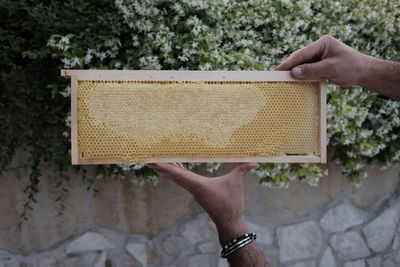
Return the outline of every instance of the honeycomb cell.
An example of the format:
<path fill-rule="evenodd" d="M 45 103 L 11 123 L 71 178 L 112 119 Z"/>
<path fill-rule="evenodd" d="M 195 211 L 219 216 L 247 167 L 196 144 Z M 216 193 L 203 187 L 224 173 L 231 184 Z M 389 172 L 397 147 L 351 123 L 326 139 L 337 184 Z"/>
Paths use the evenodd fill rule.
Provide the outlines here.
<path fill-rule="evenodd" d="M 305 154 L 319 156 L 319 82 L 215 82 L 173 81 L 78 81 L 78 102 L 77 106 L 78 134 L 78 153 L 89 159 L 112 158 L 131 164 L 140 162 L 153 157 L 182 157 L 194 159 L 200 157 L 265 157 L 282 156 L 286 154 Z"/>

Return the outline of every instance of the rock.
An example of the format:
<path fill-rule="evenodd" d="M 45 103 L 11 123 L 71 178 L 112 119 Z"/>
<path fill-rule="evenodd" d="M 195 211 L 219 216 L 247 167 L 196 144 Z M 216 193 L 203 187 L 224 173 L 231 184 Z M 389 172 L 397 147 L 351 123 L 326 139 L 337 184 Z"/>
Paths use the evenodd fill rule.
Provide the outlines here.
<path fill-rule="evenodd" d="M 293 265 L 290 266 L 292 267 L 314 267 L 316 266 L 315 261 L 305 261 L 307 262 L 303 262 L 297 263 Z"/>
<path fill-rule="evenodd" d="M 381 267 L 381 263 L 382 261 L 381 256 L 378 256 L 368 259 L 367 260 L 368 267 Z"/>
<path fill-rule="evenodd" d="M 328 247 L 325 251 L 321 259 L 319 266 L 322 267 L 336 267 L 336 264 L 335 259 L 332 252 L 331 248 Z"/>
<path fill-rule="evenodd" d="M 313 258 L 317 256 L 321 248 L 322 244 L 322 235 L 320 230 L 316 222 L 312 221 L 302 223 L 285 227 L 280 227 L 277 231 L 279 247 L 280 248 L 279 252 L 280 262 L 283 263 L 293 260 L 305 259 L 309 258 Z"/>
<path fill-rule="evenodd" d="M 329 242 L 336 251 L 341 259 L 346 260 L 355 260 L 361 258 L 370 256 L 370 251 L 361 237 L 357 232 L 351 231 L 352 232 L 347 232 L 333 235 L 329 240 Z"/>
<path fill-rule="evenodd" d="M 198 254 L 200 255 L 195 255 L 189 258 L 188 261 L 188 266 L 191 267 L 198 267 L 211 266 L 215 266 L 216 261 L 216 257 L 210 255 L 204 254 Z"/>
<path fill-rule="evenodd" d="M 107 250 L 112 248 L 113 247 L 106 237 L 99 233 L 93 232 L 87 232 L 82 235 L 71 242 L 66 248 L 66 252 L 67 254 L 78 253 L 89 251 Z"/>
<path fill-rule="evenodd" d="M 83 267 L 85 266 L 81 265 L 79 257 L 68 257 L 64 259 L 64 266 L 67 267 Z"/>
<path fill-rule="evenodd" d="M 40 258 L 37 263 L 37 266 L 40 267 L 54 267 L 58 266 L 58 261 L 56 257 L 52 256 L 47 256 Z"/>
<path fill-rule="evenodd" d="M 107 253 L 103 251 L 100 256 L 96 259 L 94 266 L 95 267 L 105 267 L 106 263 L 107 255 Z"/>
<path fill-rule="evenodd" d="M 400 233 L 398 232 L 395 237 L 393 243 L 392 249 L 393 257 L 396 262 L 400 262 Z"/>
<path fill-rule="evenodd" d="M 215 254 L 215 255 L 219 254 L 220 250 L 222 250 L 222 248 L 220 248 L 220 244 L 215 241 L 208 241 L 199 245 L 199 249 L 204 255 L 204 253 L 208 253 Z"/>
<path fill-rule="evenodd" d="M 255 233 L 257 236 L 257 240 L 256 238 L 257 243 L 263 243 L 267 245 L 273 245 L 273 241 L 274 233 L 273 229 L 263 226 L 249 222 L 247 222 L 248 227 L 250 231 Z"/>
<path fill-rule="evenodd" d="M 351 204 L 346 202 L 335 207 L 331 209 L 327 212 L 325 214 L 320 221 L 320 224 L 323 229 L 328 232 L 342 232 L 353 226 L 359 225 L 365 222 L 366 217 L 362 211 L 356 208 Z"/>
<path fill-rule="evenodd" d="M 181 237 L 176 235 L 170 235 L 165 238 L 164 239 L 161 244 L 161 249 L 168 255 L 174 258 L 176 258 L 184 248 L 185 246 L 185 242 L 184 238 Z"/>
<path fill-rule="evenodd" d="M 25 263 L 19 263 L 15 261 L 11 260 L 10 261 L 6 261 L 5 264 L 6 267 L 25 267 Z"/>
<path fill-rule="evenodd" d="M 86 266 L 93 266 L 95 264 L 97 257 L 98 259 L 99 253 L 95 252 L 87 252 L 80 255 L 80 257 L 81 265 Z"/>
<path fill-rule="evenodd" d="M 398 266 L 391 257 L 390 259 L 388 259 L 381 263 L 383 264 L 380 266 L 385 267 L 398 267 Z"/>
<path fill-rule="evenodd" d="M 189 243 L 189 244 L 194 245 L 195 243 L 207 241 L 212 240 L 217 240 L 217 233 L 214 229 L 213 223 L 209 220 L 207 215 L 203 214 L 199 214 L 194 218 L 189 221 L 185 224 L 180 227 L 179 230 L 180 232 Z"/>
<path fill-rule="evenodd" d="M 111 251 L 110 253 L 109 251 L 109 258 L 111 261 L 111 266 L 114 267 L 141 267 L 141 265 L 137 263 L 137 261 L 129 255 L 128 254 L 115 251 Z"/>
<path fill-rule="evenodd" d="M 262 242 L 259 246 L 261 249 L 265 258 L 272 267 L 278 266 L 279 252 L 278 248 L 271 246 L 264 245 Z"/>
<path fill-rule="evenodd" d="M 381 267 L 398 267 L 398 266 L 395 262 L 393 258 L 393 254 L 391 253 L 387 253 L 389 254 L 384 254 L 382 259 L 382 263 Z"/>
<path fill-rule="evenodd" d="M 12 258 L 13 255 L 7 251 L 5 250 L 0 250 L 0 259 L 4 261 L 1 262 L 5 262 L 5 260 L 10 260 L 8 259 Z"/>
<path fill-rule="evenodd" d="M 148 259 L 148 264 L 163 264 L 164 262 L 164 261 L 159 252 L 157 248 L 153 248 L 153 249 Z"/>
<path fill-rule="evenodd" d="M 344 267 L 365 267 L 366 265 L 365 266 L 365 261 L 363 260 L 356 260 L 358 261 L 353 261 L 344 263 Z"/>
<path fill-rule="evenodd" d="M 400 217 L 399 210 L 399 205 L 397 205 L 388 209 L 364 227 L 363 231 L 366 237 L 367 242 L 368 246 L 376 252 L 381 252 L 385 250 L 392 240 L 396 230 L 396 227 Z"/>
<path fill-rule="evenodd" d="M 218 267 L 230 267 L 230 266 L 227 260 L 222 258 L 219 258 L 218 261 Z"/>
<path fill-rule="evenodd" d="M 125 247 L 129 254 L 135 258 L 144 266 L 148 265 L 147 264 L 148 256 L 147 252 L 146 245 L 145 243 L 128 243 Z"/>

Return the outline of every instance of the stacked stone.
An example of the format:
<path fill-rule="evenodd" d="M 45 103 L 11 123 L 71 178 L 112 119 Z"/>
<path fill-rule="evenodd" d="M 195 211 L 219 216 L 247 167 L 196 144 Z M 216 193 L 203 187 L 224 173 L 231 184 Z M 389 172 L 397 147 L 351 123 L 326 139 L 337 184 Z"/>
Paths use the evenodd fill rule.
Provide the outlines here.
<path fill-rule="evenodd" d="M 360 210 L 348 202 L 343 202 L 308 216 L 305 220 L 292 223 L 288 225 L 264 225 L 253 223 L 255 218 L 248 218 L 249 229 L 257 234 L 257 242 L 272 266 L 295 267 L 381 267 L 400 266 L 400 231 L 399 227 L 400 211 L 400 203 L 398 202 L 390 205 L 379 214 L 369 213 Z M 203 266 L 220 267 L 228 266 L 227 261 L 219 257 L 220 249 L 215 226 L 205 213 L 188 215 L 172 224 L 167 230 L 150 239 L 142 235 L 130 235 L 102 228 L 94 228 L 55 247 L 44 252 L 26 255 L 17 255 L 4 251 L 0 251 L 0 267 L 85 267 L 89 266 L 100 267 L 106 266 L 131 267 L 149 266 L 154 267 L 164 266 L 193 267 Z"/>

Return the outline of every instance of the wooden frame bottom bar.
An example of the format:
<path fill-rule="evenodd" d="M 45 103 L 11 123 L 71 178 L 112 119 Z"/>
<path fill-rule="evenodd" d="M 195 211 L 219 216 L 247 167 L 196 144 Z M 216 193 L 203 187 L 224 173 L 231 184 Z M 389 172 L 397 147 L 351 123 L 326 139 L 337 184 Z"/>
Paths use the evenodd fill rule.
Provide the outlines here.
<path fill-rule="evenodd" d="M 320 157 L 314 156 L 282 156 L 278 157 L 241 157 L 219 158 L 200 158 L 192 159 L 183 157 L 165 158 L 149 158 L 140 163 L 160 163 L 171 162 L 169 163 L 178 162 L 234 162 L 257 162 L 280 163 L 320 163 L 321 161 Z M 126 164 L 123 161 L 115 159 L 92 159 L 78 158 L 77 164 L 87 165 L 98 164 Z"/>

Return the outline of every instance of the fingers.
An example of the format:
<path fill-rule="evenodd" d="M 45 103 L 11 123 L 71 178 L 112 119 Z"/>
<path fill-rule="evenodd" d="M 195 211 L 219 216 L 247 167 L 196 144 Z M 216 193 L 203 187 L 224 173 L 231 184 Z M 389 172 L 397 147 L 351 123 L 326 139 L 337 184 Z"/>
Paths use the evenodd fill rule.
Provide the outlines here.
<path fill-rule="evenodd" d="M 336 68 L 337 64 L 334 63 L 335 59 L 331 58 L 329 58 L 324 60 L 313 63 L 299 65 L 292 69 L 291 73 L 295 78 L 304 79 L 319 79 L 321 78 L 328 79 L 335 76 L 336 74 Z"/>
<path fill-rule="evenodd" d="M 203 177 L 192 172 L 184 168 L 182 168 L 171 163 L 148 163 L 147 166 L 156 170 L 165 175 L 174 182 L 190 191 L 196 188 L 200 184 L 201 180 Z"/>
<path fill-rule="evenodd" d="M 255 168 L 259 168 L 260 167 L 259 163 L 256 163 L 253 162 L 249 163 L 241 163 L 236 166 L 229 174 L 232 175 L 240 177 L 244 177 L 245 174 L 251 169 Z"/>
<path fill-rule="evenodd" d="M 179 163 L 169 163 L 180 168 L 184 168 L 185 169 L 184 165 L 182 163 L 178 162 Z"/>
<path fill-rule="evenodd" d="M 330 37 L 323 37 L 316 41 L 299 50 L 298 50 L 293 53 L 275 69 L 278 70 L 290 70 L 294 67 L 300 64 L 302 64 L 310 61 L 319 59 L 323 56 L 324 52 L 326 49 L 326 40 Z"/>

